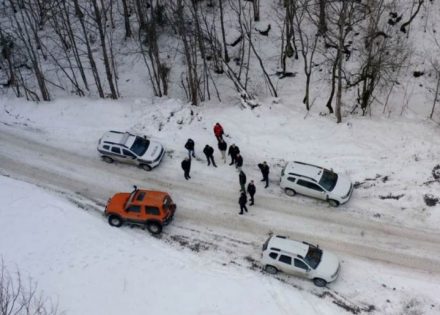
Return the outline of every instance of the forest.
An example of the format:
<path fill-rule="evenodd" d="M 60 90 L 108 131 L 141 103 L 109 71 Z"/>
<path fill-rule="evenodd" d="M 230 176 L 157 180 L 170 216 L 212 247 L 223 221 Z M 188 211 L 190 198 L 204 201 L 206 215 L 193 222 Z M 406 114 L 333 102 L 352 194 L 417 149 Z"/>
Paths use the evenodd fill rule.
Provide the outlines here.
<path fill-rule="evenodd" d="M 373 106 L 383 109 L 384 114 L 394 91 L 402 86 L 404 78 L 416 79 L 421 76 L 429 76 L 430 87 L 425 87 L 433 104 L 426 116 L 432 118 L 438 98 L 440 82 L 440 65 L 435 53 L 431 53 L 421 71 L 410 61 L 414 53 L 414 41 L 410 35 L 412 23 L 423 20 L 434 51 L 440 51 L 440 42 L 430 25 L 431 13 L 436 7 L 433 1 L 415 0 L 408 1 L 386 0 L 251 0 L 1 0 L 0 5 L 0 92 L 33 101 L 49 101 L 57 97 L 71 95 L 116 99 L 129 96 L 121 76 L 123 65 L 127 59 L 134 60 L 137 69 L 145 75 L 145 87 L 155 96 L 181 97 L 195 106 L 210 100 L 222 101 L 224 95 L 235 94 L 243 106 L 260 106 L 259 97 L 278 97 L 292 86 L 300 84 L 303 98 L 299 100 L 308 111 L 315 104 L 328 114 L 334 115 L 337 123 L 342 121 L 341 110 L 362 115 L 368 114 Z"/>

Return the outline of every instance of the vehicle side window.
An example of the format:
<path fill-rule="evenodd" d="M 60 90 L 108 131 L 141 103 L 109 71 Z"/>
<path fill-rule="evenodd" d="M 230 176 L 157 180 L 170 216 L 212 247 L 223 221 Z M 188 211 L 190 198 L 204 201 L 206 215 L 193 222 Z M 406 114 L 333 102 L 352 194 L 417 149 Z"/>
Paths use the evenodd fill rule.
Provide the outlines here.
<path fill-rule="evenodd" d="M 114 147 L 112 147 L 111 152 L 115 153 L 120 155 L 121 153 L 121 152 L 120 148 Z"/>
<path fill-rule="evenodd" d="M 152 215 L 160 215 L 160 211 L 157 207 L 153 207 L 147 206 L 144 208 L 146 209 L 146 213 Z"/>
<path fill-rule="evenodd" d="M 273 259 L 277 259 L 278 255 L 277 253 L 272 252 L 269 254 L 269 258 L 270 257 Z"/>
<path fill-rule="evenodd" d="M 297 184 L 301 186 L 308 187 L 308 182 L 301 179 L 300 178 L 297 182 Z"/>
<path fill-rule="evenodd" d="M 105 145 L 104 144 L 103 149 L 108 150 L 110 150 L 110 146 L 109 145 Z"/>
<path fill-rule="evenodd" d="M 125 210 L 128 212 L 140 213 L 141 209 L 141 207 L 136 205 L 132 205 L 130 206 Z"/>
<path fill-rule="evenodd" d="M 321 191 L 322 193 L 323 189 L 321 187 L 316 184 L 312 183 L 309 183 L 308 188 L 318 191 Z"/>
<path fill-rule="evenodd" d="M 294 263 L 295 267 L 300 268 L 306 270 L 308 270 L 309 269 L 306 264 L 302 261 L 298 259 L 294 259 Z"/>
<path fill-rule="evenodd" d="M 129 151 L 125 149 L 123 149 L 123 154 L 126 156 L 134 158 L 136 157 L 134 154 Z"/>
<path fill-rule="evenodd" d="M 282 255 L 281 255 L 279 259 L 279 261 L 287 264 L 291 265 L 292 261 L 292 258 L 290 256 Z"/>
<path fill-rule="evenodd" d="M 297 182 L 298 185 L 306 187 L 310 189 L 312 189 L 318 191 L 323 191 L 323 189 L 319 186 L 316 184 L 303 180 L 299 179 Z"/>
<path fill-rule="evenodd" d="M 288 177 L 288 179 L 287 177 L 288 181 L 293 182 L 295 182 L 296 178 L 294 177 Z"/>

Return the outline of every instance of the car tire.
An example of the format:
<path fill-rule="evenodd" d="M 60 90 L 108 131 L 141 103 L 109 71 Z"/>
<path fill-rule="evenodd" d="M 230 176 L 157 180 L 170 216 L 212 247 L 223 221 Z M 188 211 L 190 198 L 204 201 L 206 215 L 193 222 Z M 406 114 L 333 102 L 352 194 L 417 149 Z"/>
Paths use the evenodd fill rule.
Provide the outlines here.
<path fill-rule="evenodd" d="M 288 188 L 285 188 L 285 192 L 287 195 L 292 197 L 296 195 L 296 191 L 292 189 Z"/>
<path fill-rule="evenodd" d="M 278 270 L 277 268 L 271 265 L 266 265 L 264 269 L 267 273 L 273 274 L 277 274 Z"/>
<path fill-rule="evenodd" d="M 315 286 L 320 287 L 325 287 L 327 285 L 327 281 L 323 280 L 325 279 L 318 278 L 314 278 L 313 281 L 315 285 Z"/>
<path fill-rule="evenodd" d="M 151 171 L 152 169 L 152 167 L 146 164 L 141 164 L 140 166 L 143 170 L 147 171 Z"/>
<path fill-rule="evenodd" d="M 328 200 L 329 205 L 333 207 L 337 207 L 339 206 L 339 202 L 335 200 L 331 199 Z"/>
<path fill-rule="evenodd" d="M 149 232 L 152 234 L 156 235 L 161 233 L 162 231 L 162 225 L 156 222 L 147 222 L 146 226 Z"/>
<path fill-rule="evenodd" d="M 114 162 L 115 161 L 111 158 L 107 156 L 103 156 L 102 159 L 103 161 L 110 164 Z"/>
<path fill-rule="evenodd" d="M 118 227 L 122 226 L 123 222 L 121 218 L 119 216 L 115 215 L 110 215 L 108 219 L 108 221 L 111 226 Z"/>

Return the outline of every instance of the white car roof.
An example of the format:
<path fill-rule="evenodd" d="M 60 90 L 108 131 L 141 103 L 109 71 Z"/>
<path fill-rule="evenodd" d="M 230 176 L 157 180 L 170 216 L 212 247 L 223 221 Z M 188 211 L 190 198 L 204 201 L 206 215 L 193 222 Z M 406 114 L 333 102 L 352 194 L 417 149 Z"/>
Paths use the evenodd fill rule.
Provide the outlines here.
<path fill-rule="evenodd" d="M 303 243 L 298 241 L 288 239 L 282 236 L 275 235 L 277 236 L 272 236 L 268 244 L 268 249 L 275 248 L 279 249 L 282 251 L 290 253 L 295 255 L 299 255 L 303 257 L 305 257 L 309 249 L 309 245 Z"/>
<path fill-rule="evenodd" d="M 292 174 L 297 174 L 302 176 L 311 178 L 317 182 L 321 179 L 323 171 L 323 168 L 321 167 L 305 163 L 296 161 L 292 161 L 294 162 L 289 162 L 286 166 L 285 170 L 285 174 L 294 173 Z"/>
<path fill-rule="evenodd" d="M 136 136 L 127 132 L 109 131 L 105 132 L 102 138 L 102 143 L 105 142 L 115 143 L 117 144 L 124 145 L 128 148 L 130 148 L 133 144 L 136 138 Z"/>

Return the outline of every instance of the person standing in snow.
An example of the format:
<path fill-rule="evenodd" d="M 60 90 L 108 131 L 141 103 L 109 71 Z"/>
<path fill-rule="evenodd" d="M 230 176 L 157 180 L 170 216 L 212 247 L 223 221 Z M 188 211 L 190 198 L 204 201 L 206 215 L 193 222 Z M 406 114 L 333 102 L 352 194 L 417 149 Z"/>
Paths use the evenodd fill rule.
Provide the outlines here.
<path fill-rule="evenodd" d="M 222 159 L 224 162 L 225 164 L 226 162 L 226 154 L 227 146 L 226 142 L 222 139 L 220 139 L 218 143 L 218 147 L 221 153 Z"/>
<path fill-rule="evenodd" d="M 191 160 L 191 156 L 192 154 L 192 157 L 195 157 L 194 146 L 195 146 L 194 141 L 190 138 L 186 141 L 185 147 L 188 151 L 188 155 Z"/>
<path fill-rule="evenodd" d="M 235 164 L 236 157 L 240 152 L 239 147 L 234 144 L 232 144 L 229 148 L 228 153 L 231 157 L 231 163 L 228 165 L 232 165 Z"/>
<path fill-rule="evenodd" d="M 261 181 L 265 181 L 266 183 L 265 188 L 267 188 L 269 184 L 269 167 L 266 162 L 265 160 L 263 163 L 258 164 L 259 169 L 260 168 L 263 178 Z"/>
<path fill-rule="evenodd" d="M 240 190 L 241 192 L 245 192 L 246 176 L 244 172 L 242 171 L 240 171 L 239 176 L 239 181 L 241 189 Z"/>
<path fill-rule="evenodd" d="M 221 141 L 219 140 L 224 138 L 223 137 L 224 132 L 223 128 L 220 124 L 220 123 L 217 122 L 214 127 L 213 130 L 215 135 L 217 139 L 217 141 Z"/>
<path fill-rule="evenodd" d="M 250 197 L 250 206 L 254 205 L 254 196 L 256 192 L 256 188 L 253 180 L 251 180 L 247 187 L 247 192 L 249 193 Z"/>
<path fill-rule="evenodd" d="M 238 153 L 235 160 L 237 170 L 240 171 L 242 170 L 243 163 L 243 159 L 241 155 Z"/>
<path fill-rule="evenodd" d="M 207 159 L 208 165 L 209 167 L 211 161 L 213 165 L 215 167 L 217 167 L 215 163 L 214 156 L 213 157 L 214 150 L 211 146 L 207 145 L 206 145 L 203 151 Z"/>
<path fill-rule="evenodd" d="M 243 191 L 240 196 L 238 202 L 240 206 L 240 211 L 239 215 L 242 215 L 243 213 L 243 209 L 246 212 L 248 212 L 248 210 L 246 206 L 247 200 L 247 196 L 245 192 Z"/>
<path fill-rule="evenodd" d="M 190 157 L 187 157 L 181 162 L 181 166 L 184 171 L 184 176 L 186 180 L 190 179 L 191 178 L 189 172 L 190 174 L 191 163 L 191 159 Z"/>

